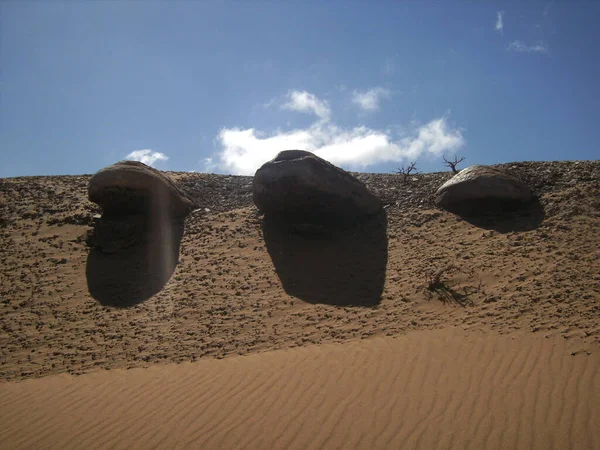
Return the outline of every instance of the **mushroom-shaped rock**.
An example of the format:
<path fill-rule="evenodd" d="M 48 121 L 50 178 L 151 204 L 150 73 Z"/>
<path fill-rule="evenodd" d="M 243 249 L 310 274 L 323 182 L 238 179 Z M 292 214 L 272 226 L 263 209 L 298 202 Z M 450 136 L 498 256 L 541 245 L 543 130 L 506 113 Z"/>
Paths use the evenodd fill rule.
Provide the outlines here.
<path fill-rule="evenodd" d="M 294 224 L 300 224 L 304 226 L 325 226 L 336 223 L 347 223 L 362 216 L 376 214 L 381 208 L 380 199 L 368 191 L 365 185 L 350 174 L 308 151 L 298 150 L 287 150 L 281 152 L 272 160 L 264 164 L 256 173 L 253 180 L 253 200 L 259 210 L 269 216 L 283 218 Z"/>
<path fill-rule="evenodd" d="M 437 206 L 453 212 L 475 214 L 481 209 L 501 205 L 503 209 L 509 208 L 532 200 L 532 192 L 527 185 L 513 176 L 499 169 L 490 166 L 476 165 L 464 169 L 441 186 L 435 194 L 435 202 Z"/>
<path fill-rule="evenodd" d="M 168 217 L 183 218 L 193 209 L 192 203 L 170 177 L 155 169 L 137 161 L 120 161 L 99 171 L 91 178 L 88 189 L 89 200 L 103 207 L 105 215 L 154 214 L 164 214 Z"/>

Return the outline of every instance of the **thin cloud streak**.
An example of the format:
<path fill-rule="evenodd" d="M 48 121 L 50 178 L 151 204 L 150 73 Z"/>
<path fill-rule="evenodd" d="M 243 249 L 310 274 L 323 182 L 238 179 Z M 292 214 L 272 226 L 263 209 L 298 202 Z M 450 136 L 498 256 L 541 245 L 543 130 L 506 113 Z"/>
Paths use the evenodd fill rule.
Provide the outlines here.
<path fill-rule="evenodd" d="M 386 59 L 382 68 L 382 71 L 384 75 L 389 76 L 393 75 L 395 71 L 395 65 L 394 58 L 390 57 L 386 57 Z"/>
<path fill-rule="evenodd" d="M 495 26 L 495 30 L 503 34 L 504 23 L 503 25 L 503 23 L 504 11 L 498 11 L 497 14 L 497 18 Z"/>
<path fill-rule="evenodd" d="M 532 45 L 528 45 L 518 40 L 514 40 L 516 41 L 511 42 L 507 48 L 507 50 L 512 51 L 523 53 L 541 53 L 548 54 L 548 50 L 543 41 L 539 41 Z"/>

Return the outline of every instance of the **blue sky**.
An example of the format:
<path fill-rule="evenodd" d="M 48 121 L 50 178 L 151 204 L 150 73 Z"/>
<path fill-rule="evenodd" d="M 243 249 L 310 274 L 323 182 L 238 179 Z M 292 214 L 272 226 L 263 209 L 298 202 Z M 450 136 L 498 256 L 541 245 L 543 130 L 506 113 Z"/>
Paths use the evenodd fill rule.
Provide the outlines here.
<path fill-rule="evenodd" d="M 91 173 L 126 157 L 142 160 L 164 170 L 249 174 L 280 150 L 296 147 L 312 151 L 349 170 L 389 172 L 413 159 L 422 171 L 444 170 L 441 156 L 465 156 L 469 165 L 529 160 L 598 159 L 598 106 L 600 102 L 599 1 L 449 1 L 428 2 L 356 1 L 296 2 L 160 1 L 48 1 L 0 1 L 0 177 Z"/>

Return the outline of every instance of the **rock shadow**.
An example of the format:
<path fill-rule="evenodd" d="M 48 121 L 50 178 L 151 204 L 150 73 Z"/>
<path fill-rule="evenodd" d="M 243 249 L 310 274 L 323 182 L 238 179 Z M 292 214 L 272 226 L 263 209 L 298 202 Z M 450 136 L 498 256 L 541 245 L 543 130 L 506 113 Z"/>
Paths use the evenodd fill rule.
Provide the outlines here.
<path fill-rule="evenodd" d="M 475 202 L 470 202 L 469 205 L 461 208 L 447 209 L 460 216 L 464 220 L 477 227 L 502 233 L 530 231 L 539 227 L 545 217 L 544 209 L 538 198 L 534 197 L 531 202 L 525 203 L 503 200 L 482 200 Z"/>
<path fill-rule="evenodd" d="M 388 255 L 387 226 L 387 219 L 384 209 L 376 215 L 361 221 L 350 227 L 340 228 L 327 232 L 296 232 L 284 221 L 266 217 L 263 222 L 263 233 L 267 249 L 286 293 L 309 303 L 319 303 L 342 306 L 360 306 L 367 307 L 379 304 L 384 286 Z"/>
<path fill-rule="evenodd" d="M 89 252 L 86 268 L 86 274 L 88 289 L 91 296 L 104 306 L 123 308 L 134 306 L 160 292 L 170 278 L 178 262 L 180 245 L 184 230 L 183 220 L 177 220 L 166 218 L 153 220 L 138 216 L 103 218 L 96 226 L 94 233 L 113 234 L 107 238 L 103 235 L 101 239 L 105 245 L 101 249 L 97 245 Z M 111 245 L 106 245 L 107 240 Z"/>

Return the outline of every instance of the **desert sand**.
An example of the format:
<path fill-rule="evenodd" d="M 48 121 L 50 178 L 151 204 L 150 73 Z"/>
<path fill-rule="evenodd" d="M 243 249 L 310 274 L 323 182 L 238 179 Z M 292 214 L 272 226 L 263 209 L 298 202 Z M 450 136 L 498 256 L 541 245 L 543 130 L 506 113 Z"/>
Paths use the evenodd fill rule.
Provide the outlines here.
<path fill-rule="evenodd" d="M 200 207 L 186 219 L 184 231 L 145 235 L 137 245 L 114 255 L 102 255 L 85 244 L 99 209 L 85 199 L 89 176 L 25 177 L 0 180 L 0 448 L 600 448 L 600 161 L 583 162 L 517 163 L 503 166 L 530 184 L 539 197 L 529 208 L 511 216 L 467 220 L 433 207 L 431 195 L 451 173 L 417 175 L 404 186 L 395 175 L 355 174 L 383 199 L 385 212 L 353 229 L 327 237 L 290 235 L 263 220 L 251 203 L 251 178 L 183 173 L 171 174 Z M 427 285 L 433 274 L 447 268 L 441 275 L 443 289 L 430 291 Z"/>
<path fill-rule="evenodd" d="M 150 368 L 92 373 L 78 378 L 62 375 L 1 385 L 4 407 L 0 413 L 0 441 L 13 448 L 268 448 L 285 449 L 308 448 L 457 448 L 487 448 L 592 449 L 600 447 L 600 387 L 599 354 L 572 357 L 563 338 L 521 337 L 444 330 L 412 332 L 399 338 L 386 337 L 342 344 L 326 344 L 198 363 L 158 365 Z"/>

